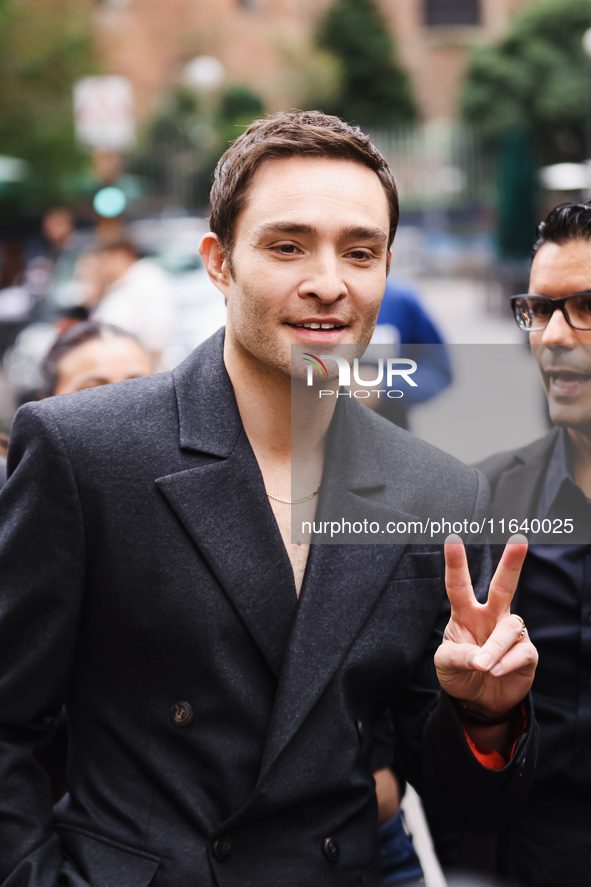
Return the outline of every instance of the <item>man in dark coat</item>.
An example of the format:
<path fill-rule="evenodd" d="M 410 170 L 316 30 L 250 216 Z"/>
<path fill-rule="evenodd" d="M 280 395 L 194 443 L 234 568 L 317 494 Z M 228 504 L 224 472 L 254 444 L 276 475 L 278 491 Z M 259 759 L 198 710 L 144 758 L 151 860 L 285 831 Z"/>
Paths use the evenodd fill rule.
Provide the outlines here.
<path fill-rule="evenodd" d="M 376 799 L 370 764 L 372 723 L 390 705 L 399 770 L 453 813 L 484 826 L 506 816 L 527 790 L 535 756 L 535 729 L 527 697 L 537 657 L 521 619 L 509 612 L 525 545 L 509 545 L 484 606 L 475 601 L 462 544 L 447 545 L 447 582 L 452 614 L 445 600 L 442 551 L 436 545 L 311 545 L 291 541 L 291 507 L 303 504 L 312 520 L 334 497 L 378 522 L 395 509 L 412 517 L 430 496 L 439 513 L 481 518 L 488 497 L 482 477 L 354 403 L 321 401 L 306 413 L 306 452 L 298 468 L 307 495 L 291 496 L 291 345 L 321 348 L 369 342 L 383 291 L 398 214 L 395 183 L 386 162 L 359 130 L 314 111 L 255 121 L 220 160 L 212 193 L 211 228 L 200 249 L 209 273 L 228 301 L 228 325 L 171 373 L 44 401 L 21 409 L 11 436 L 8 482 L 0 500 L 0 882 L 5 887 L 176 887 L 192 883 L 204 887 L 376 887 L 382 883 L 376 837 Z M 33 758 L 65 704 L 69 731 L 68 792 L 52 813 L 48 780 Z M 305 388 L 305 364 L 294 361 L 294 398 Z M 437 691 L 433 654 L 444 693 Z"/>
<path fill-rule="evenodd" d="M 540 752 L 534 787 L 525 809 L 500 836 L 501 869 L 518 884 L 539 887 L 577 887 L 588 882 L 591 860 L 591 538 L 591 203 L 559 205 L 541 222 L 532 265 L 529 293 L 513 300 L 516 320 L 529 334 L 531 347 L 541 372 L 551 419 L 556 427 L 543 438 L 518 450 L 493 456 L 481 465 L 491 485 L 493 515 L 496 521 L 518 514 L 532 526 L 531 543 L 515 597 L 518 611 L 524 618 L 541 656 L 532 691 L 540 729 Z"/>

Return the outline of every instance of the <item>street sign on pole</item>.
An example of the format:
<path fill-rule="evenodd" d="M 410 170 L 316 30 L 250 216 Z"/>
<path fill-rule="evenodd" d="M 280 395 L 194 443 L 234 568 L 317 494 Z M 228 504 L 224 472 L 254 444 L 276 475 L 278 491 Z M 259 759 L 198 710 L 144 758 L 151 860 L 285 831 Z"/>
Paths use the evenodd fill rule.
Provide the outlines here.
<path fill-rule="evenodd" d="M 81 143 L 95 149 L 106 149 L 121 151 L 131 148 L 135 142 L 135 129 L 132 84 L 127 78 L 120 76 L 95 76 L 80 78 L 74 85 L 74 109 L 76 136 Z"/>

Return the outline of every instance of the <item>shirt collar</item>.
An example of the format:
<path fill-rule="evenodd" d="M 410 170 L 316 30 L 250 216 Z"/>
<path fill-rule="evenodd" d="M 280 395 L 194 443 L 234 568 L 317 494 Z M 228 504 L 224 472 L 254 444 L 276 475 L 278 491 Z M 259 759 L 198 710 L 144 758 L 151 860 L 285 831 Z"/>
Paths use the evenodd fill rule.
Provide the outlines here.
<path fill-rule="evenodd" d="M 537 509 L 537 518 L 542 519 L 547 518 L 562 488 L 571 493 L 571 501 L 573 491 L 577 501 L 589 502 L 575 482 L 570 462 L 567 432 L 566 428 L 560 428 L 548 466 Z"/>

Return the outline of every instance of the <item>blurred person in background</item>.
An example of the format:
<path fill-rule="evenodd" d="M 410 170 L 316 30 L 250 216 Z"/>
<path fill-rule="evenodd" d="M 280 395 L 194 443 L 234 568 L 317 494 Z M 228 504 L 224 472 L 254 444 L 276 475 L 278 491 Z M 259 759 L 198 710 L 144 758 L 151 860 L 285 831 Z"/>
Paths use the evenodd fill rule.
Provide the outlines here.
<path fill-rule="evenodd" d="M 41 221 L 41 230 L 45 239 L 46 247 L 46 255 L 54 259 L 56 259 L 65 248 L 76 229 L 73 216 L 70 210 L 63 206 L 56 206 L 51 209 L 47 210 Z"/>
<path fill-rule="evenodd" d="M 114 325 L 100 323 L 92 320 L 74 322 L 59 335 L 39 366 L 41 380 L 36 399 L 78 391 L 151 375 L 155 371 L 149 354 L 132 334 Z M 8 436 L 0 433 L 0 478 L 5 477 Z"/>
<path fill-rule="evenodd" d="M 75 231 L 74 219 L 70 210 L 64 207 L 55 207 L 46 211 L 41 220 L 41 237 L 35 237 L 25 251 L 21 241 L 8 241 L 3 244 L 0 265 L 0 288 L 12 286 L 25 286 L 31 295 L 40 298 L 46 295 L 58 258 L 66 247 Z"/>
<path fill-rule="evenodd" d="M 102 255 L 97 251 L 91 249 L 80 254 L 76 261 L 74 269 L 74 279 L 78 288 L 80 308 L 85 307 L 88 314 L 93 306 L 97 306 L 103 296 L 105 287 L 101 272 Z"/>
<path fill-rule="evenodd" d="M 533 536 L 514 598 L 541 656 L 532 691 L 540 732 L 540 748 L 534 786 L 523 811 L 511 818 L 499 837 L 500 872 L 522 887 L 581 887 L 589 882 L 591 867 L 591 283 L 591 202 L 582 204 L 566 203 L 553 208 L 538 228 L 528 292 L 512 299 L 516 321 L 529 335 L 530 345 L 541 374 L 554 427 L 547 435 L 521 449 L 492 456 L 478 466 L 488 477 L 492 495 L 492 514 L 499 519 L 527 509 L 527 516 L 560 529 L 565 518 L 574 522 L 573 542 L 568 544 L 569 534 Z"/>
<path fill-rule="evenodd" d="M 59 336 L 41 364 L 42 386 L 39 393 L 40 398 L 69 393 L 127 380 L 152 375 L 153 367 L 150 356 L 133 335 L 117 326 L 92 321 L 86 321 L 77 324 Z"/>
<path fill-rule="evenodd" d="M 27 290 L 36 301 L 41 302 L 45 299 L 49 290 L 59 258 L 71 242 L 76 231 L 75 222 L 72 212 L 65 207 L 57 206 L 46 211 L 41 221 L 42 239 L 35 241 L 29 249 L 23 283 Z"/>
<path fill-rule="evenodd" d="M 55 275 L 58 259 L 74 233 L 73 215 L 66 208 L 56 207 L 46 213 L 41 222 L 43 237 L 34 239 L 25 251 L 21 241 L 8 242 L 0 246 L 2 253 L 0 260 L 0 354 L 13 343 L 20 329 L 32 320 L 37 319 L 43 315 L 47 298 Z"/>
<path fill-rule="evenodd" d="M 448 387 L 452 380 L 451 362 L 441 334 L 411 287 L 402 283 L 388 279 L 386 286 L 371 345 L 392 346 L 397 357 L 413 359 L 418 365 L 413 377 L 418 385 L 405 390 L 404 398 L 376 397 L 366 404 L 390 421 L 404 428 L 409 428 L 409 413 L 414 405 L 425 402 L 435 397 Z"/>
<path fill-rule="evenodd" d="M 92 318 L 99 322 L 113 324 L 133 334 L 149 352 L 155 367 L 159 366 L 162 354 L 171 343 L 176 319 L 176 309 L 174 289 L 167 273 L 150 258 L 142 258 L 138 249 L 130 239 L 123 237 L 100 245 L 84 259 L 88 266 L 81 271 L 86 278 L 85 284 L 88 300 L 86 304 Z M 94 265 L 91 257 L 94 253 Z"/>
<path fill-rule="evenodd" d="M 47 245 L 47 255 L 53 257 L 57 257 L 64 249 L 75 231 L 75 225 L 74 218 L 70 210 L 64 207 L 54 207 L 47 211 L 42 218 L 41 229 Z"/>

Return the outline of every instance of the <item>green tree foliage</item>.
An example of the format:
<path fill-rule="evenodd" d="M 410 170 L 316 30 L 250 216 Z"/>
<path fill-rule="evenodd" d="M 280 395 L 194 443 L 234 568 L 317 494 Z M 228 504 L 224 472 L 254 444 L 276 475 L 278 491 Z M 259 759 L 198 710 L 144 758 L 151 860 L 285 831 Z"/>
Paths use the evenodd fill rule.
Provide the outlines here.
<path fill-rule="evenodd" d="M 217 150 L 215 160 L 225 151 L 229 143 L 238 137 L 253 120 L 264 115 L 265 111 L 264 104 L 260 96 L 246 84 L 239 83 L 237 84 L 228 84 L 221 93 L 214 120 L 214 125 L 217 135 Z"/>
<path fill-rule="evenodd" d="M 189 209 L 202 209 L 207 205 L 212 173 L 219 158 L 230 142 L 239 136 L 253 119 L 264 115 L 264 106 L 260 96 L 244 83 L 227 84 L 219 93 L 201 96 L 193 89 L 183 86 L 176 86 L 166 95 L 159 111 L 146 127 L 139 147 L 128 163 L 130 171 L 144 178 L 153 196 L 173 201 Z"/>
<path fill-rule="evenodd" d="M 218 114 L 219 119 L 236 124 L 248 125 L 254 118 L 264 114 L 264 106 L 260 97 L 248 86 L 244 84 L 231 84 L 226 87 L 221 96 Z"/>
<path fill-rule="evenodd" d="M 341 66 L 337 58 L 331 53 L 320 48 L 307 38 L 300 35 L 291 35 L 287 38 L 278 40 L 276 45 L 280 55 L 280 66 L 276 76 L 280 90 L 286 96 L 285 107 L 305 109 L 327 108 L 335 96 L 339 93 L 341 84 Z"/>
<path fill-rule="evenodd" d="M 348 121 L 355 121 L 363 125 L 381 125 L 413 122 L 417 117 L 417 110 L 412 96 L 408 77 L 396 61 L 393 41 L 379 9 L 374 0 L 337 0 L 328 10 L 317 31 L 316 42 L 319 47 L 332 53 L 340 63 L 341 73 L 341 87 L 334 100 L 322 109 L 334 113 Z"/>
<path fill-rule="evenodd" d="M 0 153 L 15 156 L 28 162 L 31 175 L 26 195 L 20 192 L 11 209 L 16 212 L 25 212 L 24 200 L 32 211 L 65 199 L 78 173 L 87 161 L 87 154 L 76 147 L 74 135 L 72 89 L 76 78 L 95 72 L 91 39 L 91 8 L 85 0 L 0 0 Z M 0 191 L 0 212 L 4 200 Z"/>
<path fill-rule="evenodd" d="M 505 37 L 494 45 L 480 46 L 474 50 L 468 70 L 461 101 L 462 116 L 489 141 L 497 141 L 506 133 L 517 128 L 526 130 L 533 138 L 540 161 L 548 163 L 564 160 L 579 160 L 586 156 L 585 135 L 586 114 L 591 113 L 591 63 L 582 50 L 582 35 L 591 25 L 591 2 L 587 0 L 539 0 L 517 17 Z"/>

